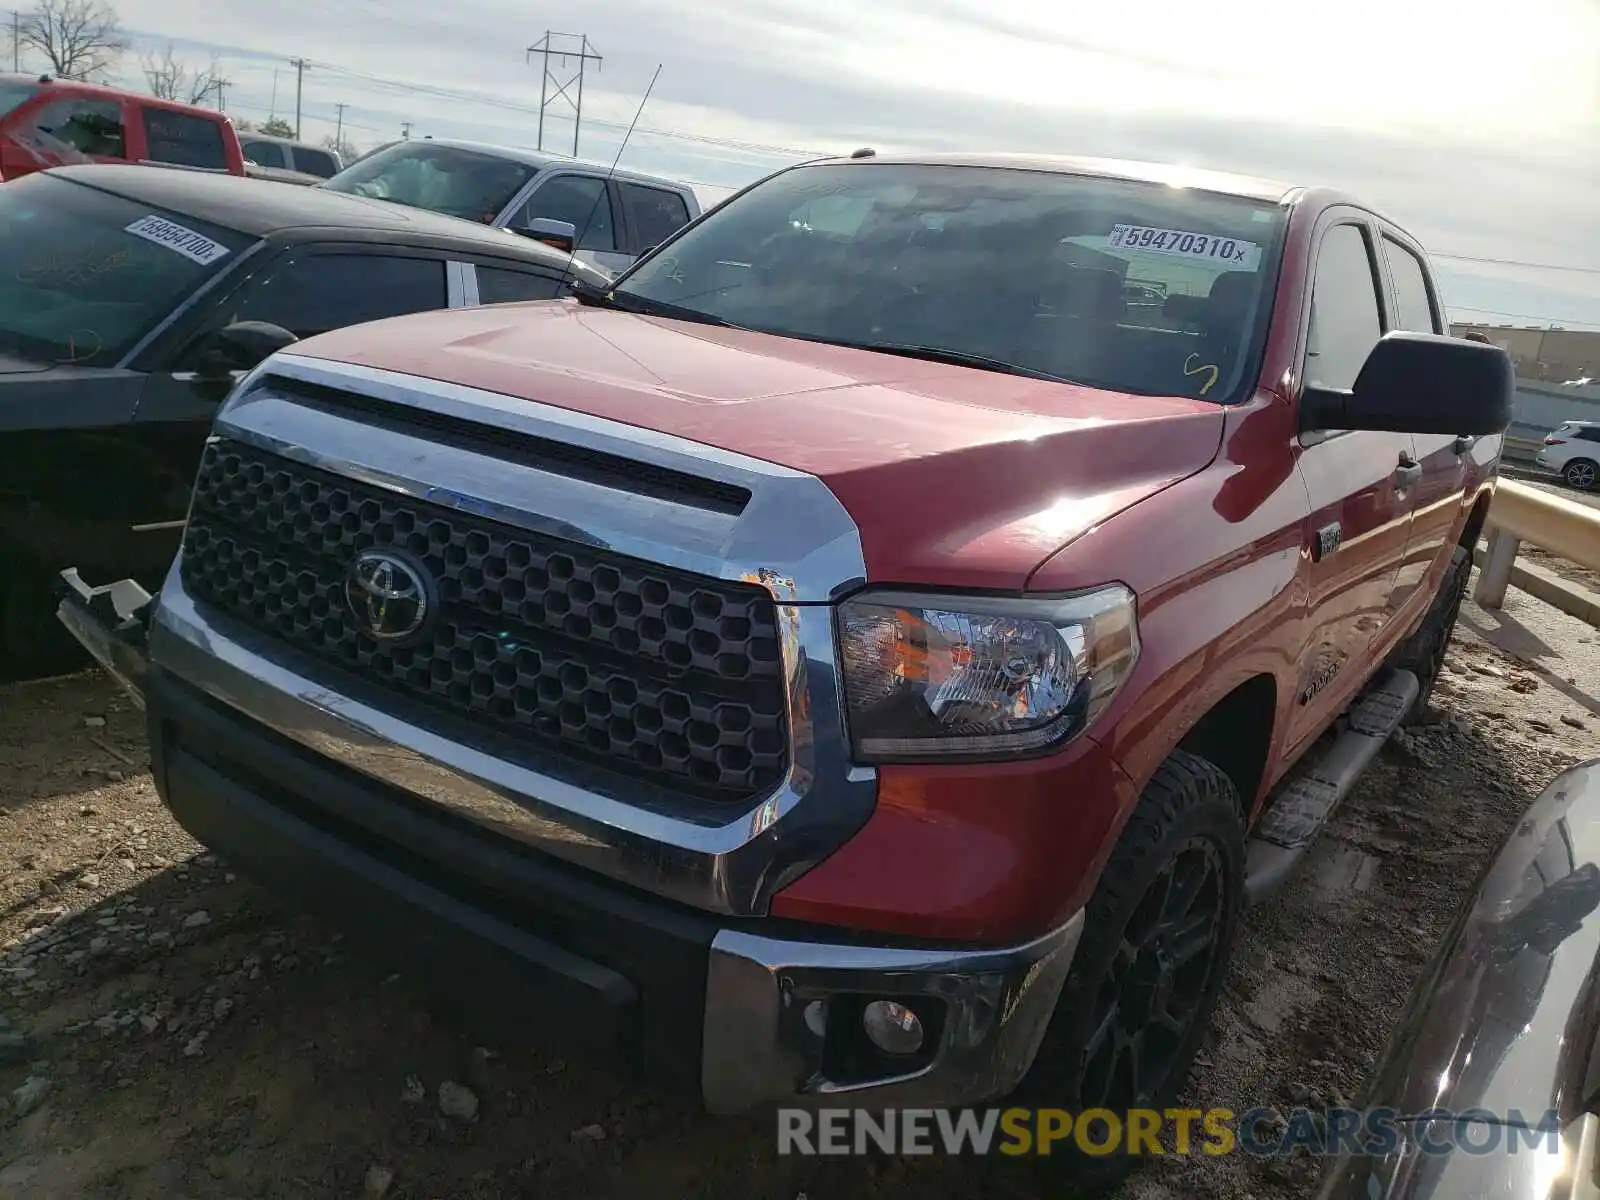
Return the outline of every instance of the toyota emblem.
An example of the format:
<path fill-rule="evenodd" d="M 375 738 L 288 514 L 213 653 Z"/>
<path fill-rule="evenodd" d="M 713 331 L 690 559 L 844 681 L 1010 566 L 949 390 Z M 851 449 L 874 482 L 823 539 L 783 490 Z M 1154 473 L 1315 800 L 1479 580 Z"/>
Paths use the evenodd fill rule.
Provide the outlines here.
<path fill-rule="evenodd" d="M 422 573 L 401 557 L 386 551 L 370 551 L 360 555 L 352 566 L 345 584 L 346 604 L 364 632 L 375 640 L 396 641 L 409 637 L 421 629 L 430 614 L 428 592 Z"/>

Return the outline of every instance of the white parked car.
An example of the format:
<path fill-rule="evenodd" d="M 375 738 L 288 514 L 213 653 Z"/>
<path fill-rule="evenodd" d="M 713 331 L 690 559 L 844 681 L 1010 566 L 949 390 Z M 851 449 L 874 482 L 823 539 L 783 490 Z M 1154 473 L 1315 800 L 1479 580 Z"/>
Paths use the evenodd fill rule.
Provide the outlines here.
<path fill-rule="evenodd" d="M 1560 474 L 1569 486 L 1586 491 L 1595 489 L 1600 472 L 1600 421 L 1570 420 L 1564 422 L 1547 436 L 1535 459 L 1537 465 Z"/>

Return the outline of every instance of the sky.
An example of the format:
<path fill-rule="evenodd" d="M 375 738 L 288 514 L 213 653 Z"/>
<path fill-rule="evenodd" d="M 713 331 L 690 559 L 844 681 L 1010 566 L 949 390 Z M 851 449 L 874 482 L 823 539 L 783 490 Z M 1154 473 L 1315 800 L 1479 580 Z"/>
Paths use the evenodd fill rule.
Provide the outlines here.
<path fill-rule="evenodd" d="M 139 80 L 138 55 L 167 45 L 199 67 L 215 53 L 228 80 L 227 108 L 237 119 L 294 118 L 296 74 L 288 59 L 303 57 L 302 134 L 317 141 L 335 131 L 336 106 L 344 103 L 344 134 L 363 149 L 410 132 L 535 146 L 542 64 L 524 53 L 548 31 L 585 36 L 602 61 L 586 72 L 579 155 L 689 180 L 706 203 L 802 157 L 855 149 L 1040 151 L 1169 161 L 1346 188 L 1417 235 L 1434 257 L 1453 319 L 1600 329 L 1600 6 L 1595 0 L 1353 0 L 1315 7 L 1276 0 L 1125 0 L 1111 5 L 1072 0 L 745 0 L 719 5 L 657 0 L 395 0 L 112 0 L 136 47 L 123 64 L 124 83 Z M 555 104 L 546 113 L 544 148 L 572 151 L 571 110 Z M 661 72 L 641 112 L 640 102 L 658 66 Z M 564 82 L 576 63 L 551 65 Z"/>

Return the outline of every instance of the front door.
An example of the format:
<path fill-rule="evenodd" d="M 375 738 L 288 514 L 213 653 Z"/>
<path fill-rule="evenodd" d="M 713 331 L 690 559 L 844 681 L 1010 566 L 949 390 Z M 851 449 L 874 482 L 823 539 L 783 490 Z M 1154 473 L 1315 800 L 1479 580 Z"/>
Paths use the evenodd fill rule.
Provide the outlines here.
<path fill-rule="evenodd" d="M 577 247 L 579 258 L 619 273 L 632 263 L 634 256 L 628 253 L 615 208 L 612 190 L 605 178 L 571 171 L 540 173 L 526 195 L 500 223 L 512 229 L 524 228 L 532 219 L 544 218 L 570 222 L 577 233 Z"/>
<path fill-rule="evenodd" d="M 1361 663 L 1396 611 L 1398 577 L 1404 559 L 1419 472 L 1413 467 L 1415 447 L 1410 434 L 1330 430 L 1304 434 L 1300 465 L 1310 502 L 1307 630 L 1290 735 L 1290 755 L 1299 753 L 1347 704 L 1366 674 Z M 1363 214 L 1335 209 L 1319 232 L 1303 378 L 1308 386 L 1348 390 L 1387 324 L 1371 230 Z"/>

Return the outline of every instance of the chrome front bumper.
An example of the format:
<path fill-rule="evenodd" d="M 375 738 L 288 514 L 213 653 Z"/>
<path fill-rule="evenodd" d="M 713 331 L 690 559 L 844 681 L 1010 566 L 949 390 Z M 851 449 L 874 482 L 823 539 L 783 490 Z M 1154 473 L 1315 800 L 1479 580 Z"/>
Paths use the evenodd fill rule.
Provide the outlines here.
<path fill-rule="evenodd" d="M 626 961 L 603 968 L 581 957 L 590 945 L 548 945 L 505 918 L 417 880 L 396 888 L 390 865 L 296 820 L 241 784 L 192 761 L 157 737 L 152 748 L 162 794 L 184 825 L 249 874 L 256 865 L 270 887 L 274 870 L 323 882 L 326 915 L 337 924 L 361 909 L 383 911 L 381 925 L 402 931 L 410 959 L 425 958 L 428 943 L 452 944 L 468 956 L 469 972 L 504 971 L 495 993 L 560 1003 L 566 1028 L 591 1019 L 607 1032 L 627 1015 L 641 1026 L 634 1035 L 700 1045 L 698 1089 L 705 1108 L 724 1115 L 782 1103 L 950 1106 L 1003 1096 L 1015 1088 L 1034 1060 L 1076 952 L 1084 913 L 1030 943 L 997 948 L 887 947 L 799 936 L 766 936 L 759 918 L 732 929 L 708 913 L 699 945 L 684 948 L 705 966 L 682 977 L 695 993 L 671 997 L 667 1013 L 698 1012 L 699 1029 L 657 1019 L 660 987 L 644 976 L 630 980 Z M 477 823 L 527 832 L 528 812 L 486 785 L 463 792 L 460 777 L 408 748 L 352 738 L 344 711 L 337 756 L 329 754 L 330 714 L 300 707 L 296 726 L 282 720 L 269 727 L 250 711 L 272 687 L 283 706 L 294 693 L 279 668 L 255 661 L 261 679 L 236 671 L 218 675 L 240 650 L 214 630 L 203 640 L 172 642 L 172 629 L 198 616 L 177 590 L 164 600 L 155 638 L 166 661 L 190 666 L 177 645 L 208 656 L 213 687 L 202 690 L 148 661 L 145 629 L 155 605 L 128 586 L 89 588 L 70 571 L 62 580 L 61 619 L 142 704 L 149 689 L 153 728 L 186 721 L 161 692 L 181 688 L 212 708 L 218 727 L 189 734 L 208 749 L 240 736 L 236 756 L 272 775 L 271 757 L 250 744 L 251 737 L 287 738 L 330 773 L 357 764 L 374 788 L 394 787 L 449 802 Z M 936 1037 L 910 1067 L 841 1077 L 830 1071 L 828 1006 L 894 998 L 933 1021 Z M 461 977 L 442 961 L 421 976 Z M 484 860 L 482 877 L 504 876 L 503 863 Z M 326 804 L 341 784 L 311 787 Z M 569 842 L 566 858 L 582 860 L 584 843 Z M 618 920 L 616 913 L 594 911 L 596 926 Z M 649 923 L 635 921 L 635 933 L 650 938 Z M 585 852 L 605 855 L 609 848 L 596 841 Z M 616 993 L 633 997 L 618 1008 Z"/>
<path fill-rule="evenodd" d="M 705 1104 L 712 1113 L 735 1113 L 776 1101 L 904 1107 L 942 1107 L 973 1103 L 1006 1095 L 1018 1085 L 1032 1063 L 1046 1031 L 1082 933 L 1084 916 L 1081 909 L 1070 921 L 1040 939 L 1019 946 L 979 950 L 900 949 L 779 940 L 727 929 L 713 941 L 707 981 L 702 1081 Z M 930 1062 L 916 1070 L 847 1081 L 828 1078 L 819 1023 L 807 1013 L 842 997 L 904 997 L 914 1012 L 921 997 L 941 1007 L 942 1036 Z"/>

